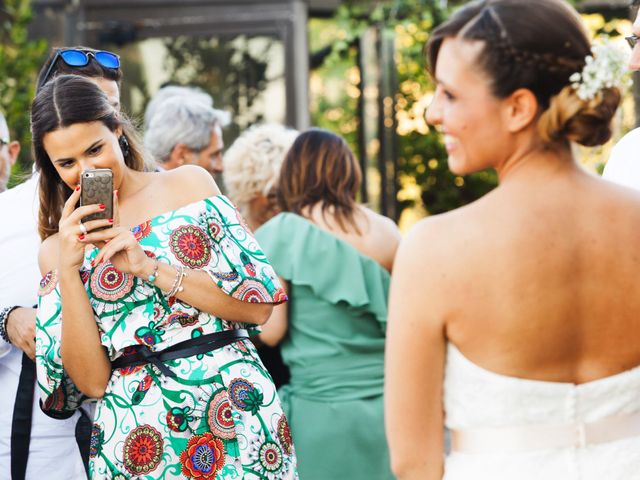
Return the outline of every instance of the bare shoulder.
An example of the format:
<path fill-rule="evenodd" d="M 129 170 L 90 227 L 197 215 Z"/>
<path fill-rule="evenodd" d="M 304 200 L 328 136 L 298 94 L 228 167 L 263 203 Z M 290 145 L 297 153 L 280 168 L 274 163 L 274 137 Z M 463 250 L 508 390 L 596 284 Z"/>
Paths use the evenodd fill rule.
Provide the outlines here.
<path fill-rule="evenodd" d="M 38 256 L 38 261 L 41 274 L 44 275 L 50 271 L 56 269 L 59 252 L 59 237 L 57 233 L 48 237 L 41 243 Z"/>
<path fill-rule="evenodd" d="M 365 229 L 370 239 L 370 246 L 374 248 L 375 252 L 372 256 L 378 260 L 387 270 L 392 271 L 395 256 L 402 237 L 398 228 L 394 221 L 365 207 L 360 207 L 366 218 L 368 224 Z"/>
<path fill-rule="evenodd" d="M 400 232 L 395 222 L 391 219 L 383 215 L 377 213 L 367 207 L 362 206 L 361 209 L 365 214 L 378 234 L 381 233 L 395 239 L 399 242 L 401 238 Z"/>
<path fill-rule="evenodd" d="M 205 169 L 195 165 L 185 165 L 166 172 L 165 179 L 166 186 L 170 190 L 172 194 L 179 196 L 186 204 L 191 203 L 202 199 L 222 194 L 213 178 Z"/>
<path fill-rule="evenodd" d="M 417 278 L 421 278 L 424 288 L 436 288 L 444 286 L 444 280 L 451 277 L 450 273 L 456 270 L 456 265 L 467 254 L 463 253 L 470 247 L 465 239 L 469 237 L 463 230 L 468 228 L 463 215 L 458 211 L 432 216 L 418 222 L 407 234 L 401 243 L 396 259 L 396 268 L 408 271 Z"/>

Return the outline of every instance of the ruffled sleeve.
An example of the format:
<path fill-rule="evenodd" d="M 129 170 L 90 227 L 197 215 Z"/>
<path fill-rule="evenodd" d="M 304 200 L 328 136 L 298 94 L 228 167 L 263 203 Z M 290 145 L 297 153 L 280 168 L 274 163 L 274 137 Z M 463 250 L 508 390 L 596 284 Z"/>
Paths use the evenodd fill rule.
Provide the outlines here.
<path fill-rule="evenodd" d="M 216 196 L 205 200 L 205 212 L 202 221 L 208 234 L 211 254 L 199 257 L 204 262 L 197 267 L 206 271 L 220 289 L 232 297 L 245 302 L 278 304 L 287 301 L 287 296 L 267 258 L 235 206 L 225 196 Z M 172 248 L 177 257 L 180 258 L 179 245 L 174 236 L 172 240 Z"/>
<path fill-rule="evenodd" d="M 256 236 L 270 260 L 277 274 L 292 284 L 309 287 L 316 296 L 332 304 L 343 304 L 348 308 L 358 312 L 372 314 L 378 321 L 382 329 L 386 330 L 388 293 L 390 282 L 390 274 L 373 259 L 362 254 L 349 244 L 321 229 L 299 215 L 288 213 L 281 213 L 257 230 Z"/>
<path fill-rule="evenodd" d="M 37 382 L 41 397 L 41 407 L 44 413 L 55 418 L 66 418 L 72 415 L 88 397 L 81 393 L 69 377 L 63 367 L 60 352 L 61 340 L 62 312 L 61 301 L 56 270 L 47 274 L 41 281 L 38 294 L 39 298 L 36 322 L 36 358 Z"/>

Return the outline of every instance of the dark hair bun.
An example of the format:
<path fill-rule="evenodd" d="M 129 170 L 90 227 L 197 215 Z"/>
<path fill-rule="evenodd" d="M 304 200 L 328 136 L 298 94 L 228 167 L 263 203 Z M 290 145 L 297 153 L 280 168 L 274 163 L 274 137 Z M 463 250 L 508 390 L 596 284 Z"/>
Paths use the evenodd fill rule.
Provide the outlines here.
<path fill-rule="evenodd" d="M 619 90 L 615 88 L 602 89 L 592 100 L 583 100 L 579 98 L 574 88 L 568 84 L 558 95 L 551 98 L 549 108 L 543 112 L 538 124 L 539 131 L 543 140 L 549 143 L 566 140 L 586 146 L 595 146 L 605 144 L 610 138 L 612 133 L 611 128 L 611 122 L 619 104 L 621 98 Z"/>

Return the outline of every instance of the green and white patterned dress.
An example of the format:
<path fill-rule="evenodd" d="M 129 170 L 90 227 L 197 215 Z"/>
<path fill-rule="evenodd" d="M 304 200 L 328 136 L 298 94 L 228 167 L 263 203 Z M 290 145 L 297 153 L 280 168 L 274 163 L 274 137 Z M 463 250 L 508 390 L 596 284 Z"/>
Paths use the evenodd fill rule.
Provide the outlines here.
<path fill-rule="evenodd" d="M 90 447 L 90 478 L 95 479 L 136 479 L 181 478 L 221 480 L 234 479 L 297 479 L 296 460 L 288 424 L 271 378 L 249 340 L 244 339 L 208 353 L 166 362 L 176 377 L 165 376 L 151 364 L 114 370 L 103 398 L 97 402 Z M 286 296 L 265 256 L 236 209 L 225 196 L 214 196 L 156 217 L 134 228 L 134 234 L 147 254 L 164 262 L 206 271 L 219 288 L 233 297 L 246 302 L 282 303 Z M 87 252 L 80 273 L 94 311 L 102 342 L 111 360 L 135 351 L 143 344 L 155 352 L 198 336 L 243 327 L 253 334 L 259 331 L 257 326 L 226 321 L 199 310 L 173 297 L 166 299 L 158 288 L 137 277 L 119 272 L 109 262 L 91 267 L 97 248 Z M 41 282 L 37 324 L 36 356 L 38 379 L 44 410 L 61 416 L 72 411 L 89 399 L 79 392 L 64 370 L 60 354 L 61 322 L 61 304 L 56 272 L 50 272 Z"/>

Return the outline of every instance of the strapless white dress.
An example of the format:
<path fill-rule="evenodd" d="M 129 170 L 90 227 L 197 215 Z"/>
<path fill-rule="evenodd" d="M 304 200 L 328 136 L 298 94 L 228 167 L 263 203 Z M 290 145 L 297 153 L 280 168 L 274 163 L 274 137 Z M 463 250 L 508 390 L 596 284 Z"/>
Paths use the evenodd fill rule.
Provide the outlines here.
<path fill-rule="evenodd" d="M 522 379 L 493 373 L 471 362 L 454 345 L 448 344 L 444 391 L 445 424 L 452 434 L 454 448 L 445 460 L 444 480 L 640 480 L 640 367 L 580 385 Z"/>

